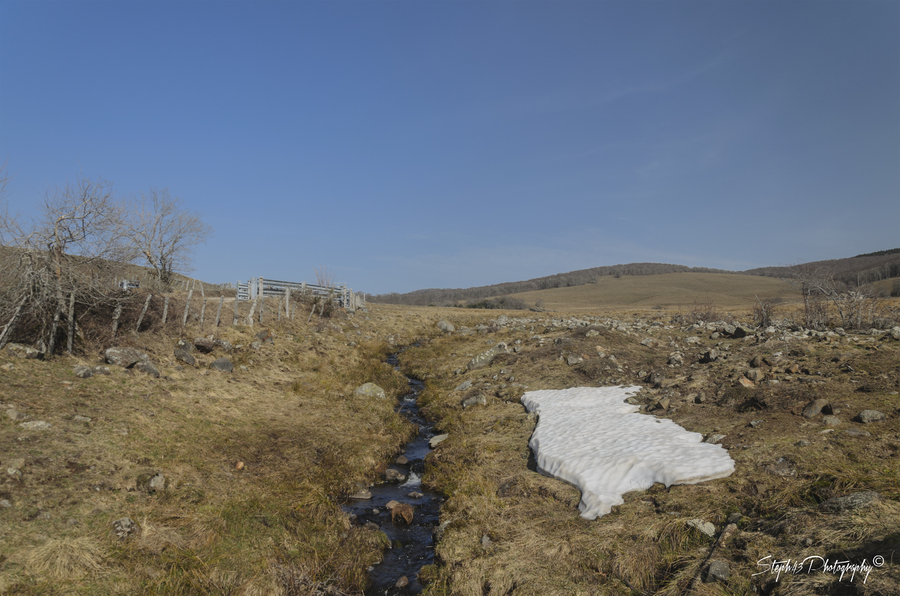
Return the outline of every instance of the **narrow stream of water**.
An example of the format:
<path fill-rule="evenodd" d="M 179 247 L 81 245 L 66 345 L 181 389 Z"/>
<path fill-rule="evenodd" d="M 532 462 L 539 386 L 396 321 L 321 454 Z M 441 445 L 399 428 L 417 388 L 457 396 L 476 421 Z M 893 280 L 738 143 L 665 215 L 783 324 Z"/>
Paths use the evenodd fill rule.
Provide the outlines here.
<path fill-rule="evenodd" d="M 374 524 L 390 538 L 392 547 L 386 551 L 382 562 L 370 568 L 369 575 L 373 585 L 364 593 L 371 596 L 419 594 L 423 588 L 417 578 L 419 570 L 425 565 L 432 563 L 434 558 L 433 531 L 438 524 L 442 496 L 422 488 L 421 477 L 424 472 L 424 459 L 430 450 L 429 441 L 434 435 L 432 426 L 423 419 L 417 405 L 417 399 L 423 387 L 422 382 L 407 378 L 411 392 L 402 399 L 397 409 L 420 429 L 418 435 L 403 448 L 402 455 L 407 463 L 393 463 L 388 467 L 400 471 L 407 479 L 401 482 L 386 482 L 370 487 L 371 499 L 353 499 L 343 504 L 343 509 L 355 519 L 353 523 L 363 525 Z M 394 524 L 390 510 L 385 506 L 393 500 L 413 507 L 413 521 L 408 525 L 398 516 Z M 397 353 L 388 357 L 387 361 L 398 369 Z M 403 585 L 402 577 L 407 578 L 408 584 Z"/>

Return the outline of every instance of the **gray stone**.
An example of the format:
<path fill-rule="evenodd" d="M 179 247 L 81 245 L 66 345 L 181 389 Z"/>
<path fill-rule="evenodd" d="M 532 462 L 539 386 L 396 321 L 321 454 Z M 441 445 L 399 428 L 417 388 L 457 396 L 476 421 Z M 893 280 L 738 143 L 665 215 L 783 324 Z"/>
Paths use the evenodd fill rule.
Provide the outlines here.
<path fill-rule="evenodd" d="M 113 347 L 107 349 L 104 353 L 106 363 L 127 368 L 133 367 L 136 363 L 150 360 L 149 356 L 145 353 L 133 348 L 121 347 Z"/>
<path fill-rule="evenodd" d="M 890 331 L 890 336 L 895 340 L 896 340 L 900 341 L 900 326 L 894 326 Z"/>
<path fill-rule="evenodd" d="M 186 350 L 182 348 L 176 348 L 174 351 L 174 355 L 177 360 L 185 363 L 191 366 L 195 366 L 196 361 L 192 355 Z"/>
<path fill-rule="evenodd" d="M 857 416 L 855 420 L 862 423 L 869 423 L 881 421 L 886 419 L 885 414 L 879 411 L 873 410 L 863 410 Z"/>
<path fill-rule="evenodd" d="M 654 408 L 655 411 L 665 411 L 669 409 L 670 403 L 670 398 L 663 398 L 658 400 Z"/>
<path fill-rule="evenodd" d="M 717 560 L 712 560 L 708 566 L 705 581 L 707 583 L 716 582 L 727 583 L 730 575 L 730 570 L 728 565 L 725 561 Z"/>
<path fill-rule="evenodd" d="M 361 397 L 367 398 L 386 399 L 386 393 L 382 387 L 370 382 L 360 386 L 354 390 L 354 395 Z"/>
<path fill-rule="evenodd" d="M 872 436 L 870 432 L 860 429 L 849 429 L 844 431 L 847 435 L 859 437 L 867 437 Z"/>
<path fill-rule="evenodd" d="M 19 420 L 23 420 L 27 418 L 27 415 L 24 414 L 13 409 L 7 409 L 6 414 L 7 418 L 14 421 Z"/>
<path fill-rule="evenodd" d="M 817 399 L 807 404 L 802 413 L 805 418 L 813 418 L 818 415 L 822 412 L 822 408 L 828 405 L 828 401 L 824 399 Z"/>
<path fill-rule="evenodd" d="M 5 499 L 0 499 L 0 508 L 11 508 L 12 504 L 9 500 Z"/>
<path fill-rule="evenodd" d="M 715 534 L 715 526 L 710 522 L 700 519 L 697 518 L 686 521 L 686 525 L 690 526 L 698 530 L 709 537 L 713 537 Z"/>
<path fill-rule="evenodd" d="M 212 370 L 216 370 L 222 372 L 226 372 L 231 373 L 233 370 L 233 366 L 231 362 L 228 358 L 224 357 L 220 357 L 213 361 L 208 367 Z"/>
<path fill-rule="evenodd" d="M 20 425 L 18 426 L 27 430 L 48 430 L 52 427 L 50 424 L 44 421 L 29 421 L 18 424 Z"/>
<path fill-rule="evenodd" d="M 722 434 L 711 434 L 703 441 L 706 443 L 715 444 L 719 444 L 727 436 Z"/>
<path fill-rule="evenodd" d="M 188 352 L 194 352 L 194 347 L 193 343 L 187 340 L 183 339 L 178 339 L 176 343 L 176 347 L 184 350 Z"/>
<path fill-rule="evenodd" d="M 405 576 L 401 576 L 397 581 L 395 584 L 395 588 L 400 589 L 404 588 L 409 585 L 409 579 Z"/>
<path fill-rule="evenodd" d="M 9 353 L 19 358 L 34 359 L 40 358 L 42 353 L 37 349 L 17 343 L 10 343 L 5 347 Z"/>
<path fill-rule="evenodd" d="M 163 490 L 165 487 L 166 481 L 164 475 L 160 473 L 156 473 L 149 481 L 148 487 L 150 492 L 155 492 Z"/>
<path fill-rule="evenodd" d="M 93 420 L 89 417 L 80 415 L 74 415 L 72 419 L 74 422 L 85 423 L 89 423 Z"/>
<path fill-rule="evenodd" d="M 385 472 L 384 476 L 386 481 L 393 482 L 402 482 L 406 480 L 407 476 L 400 471 L 392 468 L 388 468 Z"/>
<path fill-rule="evenodd" d="M 429 442 L 429 447 L 434 448 L 442 442 L 448 438 L 449 434 L 440 434 L 442 435 L 437 435 L 431 438 Z"/>
<path fill-rule="evenodd" d="M 212 340 L 205 338 L 195 338 L 193 342 L 194 347 L 197 351 L 201 353 L 208 354 L 212 352 L 215 348 L 215 344 Z"/>
<path fill-rule="evenodd" d="M 754 382 L 762 382 L 765 378 L 765 373 L 761 370 L 757 368 L 752 368 L 745 373 L 745 377 Z"/>
<path fill-rule="evenodd" d="M 507 353 L 507 344 L 502 342 L 492 348 L 476 356 L 467 364 L 467 369 L 472 370 L 483 367 L 490 364 L 494 360 L 496 356 L 502 353 Z"/>
<path fill-rule="evenodd" d="M 867 506 L 880 498 L 879 493 L 872 491 L 864 491 L 829 499 L 820 504 L 820 509 L 830 512 L 839 512 L 856 510 Z"/>
<path fill-rule="evenodd" d="M 754 420 L 749 423 L 749 426 L 753 428 L 757 428 L 761 426 L 764 422 L 764 420 Z"/>
<path fill-rule="evenodd" d="M 225 340 L 217 338 L 213 338 L 213 343 L 216 347 L 221 349 L 227 353 L 233 352 L 233 345 L 229 342 Z"/>
<path fill-rule="evenodd" d="M 361 487 L 359 490 L 349 496 L 350 499 L 363 500 L 367 500 L 372 498 L 372 494 L 370 490 L 366 487 Z"/>
<path fill-rule="evenodd" d="M 700 358 L 701 363 L 708 363 L 716 361 L 721 355 L 721 352 L 717 349 L 710 349 L 702 354 Z"/>
<path fill-rule="evenodd" d="M 156 366 L 152 362 L 148 361 L 141 361 L 134 364 L 133 368 L 138 371 L 143 372 L 150 376 L 154 378 L 160 378 L 160 373 Z"/>
<path fill-rule="evenodd" d="M 93 375 L 109 375 L 112 373 L 108 367 L 99 365 L 92 367 L 92 371 Z"/>
<path fill-rule="evenodd" d="M 123 517 L 113 522 L 113 529 L 117 537 L 124 540 L 135 534 L 139 530 L 139 526 L 129 517 Z"/>
<path fill-rule="evenodd" d="M 567 358 L 567 365 L 572 366 L 583 362 L 583 358 L 581 356 L 575 355 L 569 355 Z"/>
<path fill-rule="evenodd" d="M 487 398 L 482 394 L 478 394 L 480 395 L 473 396 L 463 400 L 461 404 L 463 408 L 465 408 L 476 405 L 481 405 L 483 406 L 487 404 Z"/>
<path fill-rule="evenodd" d="M 455 331 L 455 326 L 451 323 L 445 319 L 441 319 L 437 324 L 437 326 L 442 332 L 450 333 Z"/>
<path fill-rule="evenodd" d="M 73 367 L 73 372 L 76 377 L 81 378 L 90 378 L 93 374 L 92 368 L 88 366 L 82 365 L 77 365 Z"/>
<path fill-rule="evenodd" d="M 7 470 L 20 470 L 25 467 L 25 458 L 17 458 L 9 460 L 6 464 Z"/>
<path fill-rule="evenodd" d="M 823 417 L 823 424 L 827 426 L 836 426 L 841 423 L 840 419 L 835 416 L 831 415 Z"/>
<path fill-rule="evenodd" d="M 464 391 L 470 389 L 472 386 L 472 381 L 470 380 L 466 380 L 455 388 L 454 391 Z"/>

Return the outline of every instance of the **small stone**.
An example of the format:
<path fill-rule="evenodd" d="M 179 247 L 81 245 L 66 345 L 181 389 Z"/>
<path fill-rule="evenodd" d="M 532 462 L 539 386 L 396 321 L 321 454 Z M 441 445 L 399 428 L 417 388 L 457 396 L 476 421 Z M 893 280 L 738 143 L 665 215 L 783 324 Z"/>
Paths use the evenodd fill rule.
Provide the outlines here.
<path fill-rule="evenodd" d="M 481 539 L 481 543 L 482 547 L 486 549 L 490 546 L 492 541 L 491 541 L 490 537 L 486 534 L 484 534 Z"/>
<path fill-rule="evenodd" d="M 665 411 L 669 409 L 670 402 L 669 398 L 663 398 L 658 401 L 655 405 L 654 409 L 660 411 Z"/>
<path fill-rule="evenodd" d="M 235 471 L 236 470 L 240 470 L 244 469 L 245 465 L 243 461 L 237 461 L 234 466 Z"/>
<path fill-rule="evenodd" d="M 194 348 L 198 351 L 205 354 L 211 353 L 214 349 L 215 345 L 213 341 L 206 338 L 195 338 L 193 342 Z"/>
<path fill-rule="evenodd" d="M 367 488 L 364 487 L 349 496 L 350 499 L 361 500 L 367 500 L 372 498 L 372 492 Z"/>
<path fill-rule="evenodd" d="M 710 522 L 700 519 L 691 519 L 686 522 L 686 525 L 690 526 L 698 530 L 709 537 L 713 537 L 715 534 L 715 526 Z"/>
<path fill-rule="evenodd" d="M 838 426 L 841 422 L 838 417 L 831 415 L 833 416 L 825 416 L 823 419 L 823 424 L 827 426 Z"/>
<path fill-rule="evenodd" d="M 393 482 L 402 482 L 406 480 L 407 476 L 400 471 L 392 468 L 388 468 L 384 474 L 386 481 Z"/>
<path fill-rule="evenodd" d="M 386 399 L 386 393 L 384 389 L 374 383 L 369 382 L 357 387 L 354 391 L 354 395 L 359 397 L 381 399 Z"/>
<path fill-rule="evenodd" d="M 139 527 L 130 517 L 123 517 L 113 522 L 113 528 L 116 535 L 119 539 L 126 539 L 135 533 Z"/>
<path fill-rule="evenodd" d="M 9 353 L 20 358 L 31 359 L 37 359 L 41 356 L 41 352 L 34 348 L 20 344 L 14 343 L 10 343 L 5 347 Z"/>
<path fill-rule="evenodd" d="M 738 383 L 742 386 L 747 388 L 751 388 L 755 387 L 755 383 L 749 379 L 745 377 L 741 377 L 738 381 Z"/>
<path fill-rule="evenodd" d="M 729 567 L 726 562 L 719 560 L 715 560 L 710 562 L 709 566 L 707 570 L 705 582 L 707 583 L 716 582 L 727 583 L 730 573 Z"/>
<path fill-rule="evenodd" d="M 758 368 L 753 368 L 745 372 L 745 377 L 752 381 L 756 383 L 763 381 L 765 378 L 765 373 Z"/>
<path fill-rule="evenodd" d="M 5 499 L 0 499 L 0 508 L 11 508 L 12 504 L 9 500 Z"/>
<path fill-rule="evenodd" d="M 196 362 L 195 358 L 186 350 L 181 348 L 176 348 L 174 351 L 174 355 L 175 359 L 191 366 L 195 366 Z"/>
<path fill-rule="evenodd" d="M 440 434 L 442 435 L 437 435 L 431 438 L 429 442 L 429 446 L 433 449 L 434 448 L 450 436 L 447 434 Z"/>
<path fill-rule="evenodd" d="M 583 358 L 581 356 L 575 355 L 569 355 L 567 358 L 567 363 L 569 366 L 573 366 L 579 364 L 583 362 Z"/>
<path fill-rule="evenodd" d="M 210 370 L 216 370 L 222 372 L 226 372 L 231 373 L 233 370 L 233 366 L 231 362 L 228 358 L 224 357 L 220 357 L 213 361 L 209 366 Z"/>
<path fill-rule="evenodd" d="M 89 423 L 93 420 L 89 417 L 85 416 L 75 414 L 72 419 L 74 422 L 85 423 Z"/>
<path fill-rule="evenodd" d="M 395 584 L 395 587 L 399 589 L 405 587 L 409 585 L 409 581 L 407 577 L 408 576 L 403 576 L 399 578 Z"/>
<path fill-rule="evenodd" d="M 865 423 L 866 424 L 881 421 L 886 419 L 885 414 L 879 411 L 873 410 L 863 410 L 856 416 L 855 420 L 861 423 Z"/>
<path fill-rule="evenodd" d="M 48 423 L 44 421 L 29 421 L 18 424 L 20 425 L 18 426 L 27 430 L 49 430 L 52 426 Z"/>
<path fill-rule="evenodd" d="M 164 474 L 158 473 L 150 479 L 148 487 L 150 492 L 155 492 L 163 490 L 165 487 L 165 479 Z"/>
<path fill-rule="evenodd" d="M 442 331 L 446 333 L 451 333 L 455 331 L 455 326 L 451 323 L 445 319 L 441 319 L 437 324 L 437 327 Z"/>
<path fill-rule="evenodd" d="M 829 499 L 820 504 L 820 509 L 831 512 L 853 511 L 867 506 L 880 498 L 879 493 L 872 491 L 863 491 L 844 496 Z"/>
<path fill-rule="evenodd" d="M 482 406 L 487 404 L 487 398 L 482 394 L 478 394 L 480 395 L 473 396 L 466 399 L 461 403 L 462 407 L 465 408 L 470 407 L 476 405 L 482 405 Z"/>
<path fill-rule="evenodd" d="M 395 463 L 401 465 L 405 465 L 409 463 L 409 461 L 407 457 L 403 455 L 400 455 L 395 459 Z"/>
<path fill-rule="evenodd" d="M 824 399 L 817 399 L 807 404 L 802 413 L 805 418 L 812 418 L 820 414 L 822 410 L 822 408 L 828 405 L 828 401 Z"/>
<path fill-rule="evenodd" d="M 809 441 L 805 439 L 801 439 L 794 445 L 801 447 L 805 447 L 809 446 L 810 442 Z"/>
<path fill-rule="evenodd" d="M 92 367 L 92 371 L 93 375 L 109 375 L 112 373 L 108 367 L 99 365 Z"/>
<path fill-rule="evenodd" d="M 749 426 L 753 428 L 757 428 L 761 426 L 764 422 L 764 420 L 754 420 L 749 423 Z"/>
<path fill-rule="evenodd" d="M 711 434 L 703 441 L 706 443 L 715 444 L 719 444 L 727 436 L 720 434 Z"/>
<path fill-rule="evenodd" d="M 455 388 L 454 391 L 464 391 L 470 389 L 472 386 L 472 381 L 470 380 L 466 380 Z"/>
<path fill-rule="evenodd" d="M 145 373 L 150 376 L 154 378 L 160 378 L 160 372 L 154 364 L 148 360 L 149 361 L 141 361 L 136 363 L 133 367 L 134 369 Z"/>
<path fill-rule="evenodd" d="M 7 363 L 1 366 L 0 365 L 0 369 L 7 370 L 5 371 L 10 371 L 14 370 L 15 366 L 11 363 Z"/>
<path fill-rule="evenodd" d="M 107 349 L 104 353 L 106 363 L 128 368 L 135 366 L 139 362 L 150 360 L 149 356 L 145 353 L 133 348 L 112 347 Z"/>
<path fill-rule="evenodd" d="M 424 497 L 424 493 L 414 491 L 407 494 L 407 497 L 414 499 L 420 499 Z"/>
<path fill-rule="evenodd" d="M 851 429 L 843 431 L 848 435 L 859 437 L 867 437 L 871 436 L 871 433 L 867 431 L 859 429 Z"/>
<path fill-rule="evenodd" d="M 73 369 L 74 375 L 79 378 L 90 378 L 93 374 L 92 368 L 84 365 L 76 365 Z"/>

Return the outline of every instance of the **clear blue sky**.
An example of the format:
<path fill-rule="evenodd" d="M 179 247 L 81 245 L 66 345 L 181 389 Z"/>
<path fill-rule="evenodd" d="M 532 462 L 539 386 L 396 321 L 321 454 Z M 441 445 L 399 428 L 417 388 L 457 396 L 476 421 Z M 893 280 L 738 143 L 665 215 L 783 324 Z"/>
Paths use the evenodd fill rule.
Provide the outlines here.
<path fill-rule="evenodd" d="M 770 2 L 381 2 L 57 2 L 0 0 L 0 154 L 14 177 L 7 190 L 11 209 L 30 214 L 46 190 L 83 175 L 110 179 L 123 196 L 166 186 L 215 228 L 215 237 L 195 252 L 196 276 L 211 282 L 245 280 L 252 276 L 311 281 L 319 264 L 356 290 L 377 293 L 436 287 L 464 287 L 511 281 L 595 266 L 647 260 L 736 270 L 847 256 L 900 246 L 900 1 Z"/>

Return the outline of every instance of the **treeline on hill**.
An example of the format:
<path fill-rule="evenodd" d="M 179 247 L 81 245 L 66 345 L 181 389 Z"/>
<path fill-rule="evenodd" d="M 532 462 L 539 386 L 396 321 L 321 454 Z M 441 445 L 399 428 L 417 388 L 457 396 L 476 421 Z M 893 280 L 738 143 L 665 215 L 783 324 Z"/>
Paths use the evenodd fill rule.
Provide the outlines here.
<path fill-rule="evenodd" d="M 455 306 L 459 305 L 476 308 L 526 308 L 523 302 L 521 306 L 498 306 L 498 301 L 488 301 L 487 299 L 517 293 L 563 287 L 579 286 L 595 282 L 598 278 L 606 276 L 620 277 L 626 275 L 650 275 L 685 272 L 733 273 L 729 271 L 717 269 L 658 263 L 632 263 L 598 267 L 557 274 L 528 280 L 462 289 L 425 289 L 402 294 L 398 293 L 381 294 L 366 297 L 371 302 L 425 306 Z"/>
<path fill-rule="evenodd" d="M 789 266 L 767 267 L 748 270 L 742 273 L 753 275 L 790 279 L 795 279 L 826 275 L 830 277 L 835 281 L 851 287 L 859 287 L 882 280 L 900 277 L 900 249 L 891 249 L 850 258 L 817 261 Z"/>

